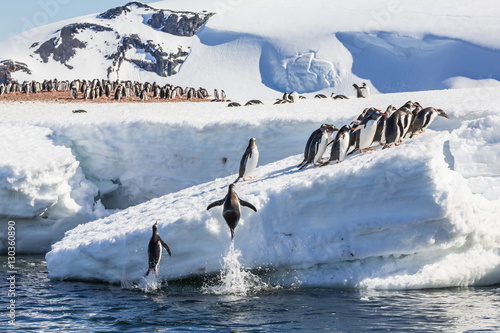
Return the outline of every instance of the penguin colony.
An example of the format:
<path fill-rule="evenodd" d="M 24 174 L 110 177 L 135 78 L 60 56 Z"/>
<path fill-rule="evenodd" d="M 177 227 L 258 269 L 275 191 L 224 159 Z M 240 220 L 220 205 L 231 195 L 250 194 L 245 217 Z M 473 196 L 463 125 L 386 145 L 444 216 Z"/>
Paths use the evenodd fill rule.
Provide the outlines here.
<path fill-rule="evenodd" d="M 424 108 L 417 102 L 409 101 L 399 108 L 389 105 L 384 112 L 373 107 L 367 108 L 354 120 L 348 125 L 344 125 L 339 129 L 330 124 L 323 124 L 310 135 L 304 150 L 304 159 L 296 168 L 303 169 L 310 165 L 318 166 L 327 164 L 331 162 L 340 163 L 348 156 L 359 150 L 360 154 L 369 151 L 373 151 L 374 144 L 379 144 L 384 149 L 402 144 L 405 140 L 424 132 L 434 120 L 438 116 L 449 118 L 445 111 L 431 107 Z M 322 158 L 329 145 L 331 147 L 329 160 L 324 161 Z M 333 132 L 337 132 L 334 139 Z"/>
<path fill-rule="evenodd" d="M 295 103 L 302 99 L 306 99 L 306 96 L 300 95 L 295 91 L 289 93 L 285 92 L 281 98 L 277 98 L 273 104 L 280 104 Z M 244 104 L 244 106 L 263 104 L 263 102 L 259 100 L 253 99 Z M 338 99 L 348 99 L 348 97 L 344 95 L 338 95 L 332 92 L 330 97 L 335 100 Z M 229 101 L 228 107 L 237 107 L 242 106 L 239 102 Z M 329 98 L 323 94 L 318 94 L 313 97 L 316 99 L 324 99 Z"/>
<path fill-rule="evenodd" d="M 206 88 L 199 88 L 174 86 L 170 84 L 163 85 L 159 85 L 155 82 L 151 83 L 150 82 L 114 81 L 97 79 L 91 80 L 80 80 L 80 79 L 60 81 L 54 79 L 41 82 L 35 81 L 26 81 L 21 84 L 16 81 L 4 83 L 0 83 L 0 96 L 5 94 L 18 93 L 33 94 L 45 92 L 69 92 L 72 99 L 88 100 L 109 99 L 118 101 L 126 99 L 139 99 L 143 101 L 151 99 L 162 100 L 173 100 L 177 99 L 190 100 L 209 100 L 219 102 L 223 102 L 227 101 L 226 95 L 223 89 L 219 95 L 218 89 L 214 89 L 214 99 L 209 99 L 210 96 Z"/>

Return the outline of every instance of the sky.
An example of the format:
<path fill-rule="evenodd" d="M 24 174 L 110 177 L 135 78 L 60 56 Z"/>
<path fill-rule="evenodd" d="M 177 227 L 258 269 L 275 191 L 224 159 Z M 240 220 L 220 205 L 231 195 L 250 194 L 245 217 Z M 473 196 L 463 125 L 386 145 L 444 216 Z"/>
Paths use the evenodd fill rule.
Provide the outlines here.
<path fill-rule="evenodd" d="M 1 41 L 11 36 L 36 27 L 55 22 L 80 16 L 96 13 L 100 13 L 114 7 L 123 5 L 129 2 L 129 0 L 88 0 L 84 1 L 66 0 L 25 0 L 21 1 L 2 1 L 0 12 L 0 41 Z M 158 0 L 140 0 L 144 3 L 150 3 Z"/>

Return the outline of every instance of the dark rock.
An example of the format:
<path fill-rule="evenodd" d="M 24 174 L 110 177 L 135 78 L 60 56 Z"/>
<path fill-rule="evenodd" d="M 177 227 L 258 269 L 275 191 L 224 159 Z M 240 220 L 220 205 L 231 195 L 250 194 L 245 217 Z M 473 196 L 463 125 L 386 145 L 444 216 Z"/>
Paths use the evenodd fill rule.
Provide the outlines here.
<path fill-rule="evenodd" d="M 60 31 L 60 37 L 54 37 L 44 42 L 35 52 L 35 53 L 39 54 L 43 61 L 47 63 L 50 57 L 59 62 L 66 65 L 66 62 L 74 56 L 76 48 L 82 49 L 86 47 L 86 43 L 79 40 L 74 36 L 84 30 L 90 29 L 96 32 L 109 31 L 113 31 L 113 29 L 111 28 L 95 24 L 87 23 L 77 23 L 64 26 Z"/>
<path fill-rule="evenodd" d="M 105 12 L 98 15 L 98 18 L 109 19 L 113 19 L 123 14 L 123 13 L 130 12 L 132 11 L 131 7 L 135 5 L 136 6 L 140 8 L 147 8 L 153 10 L 157 10 L 147 5 L 137 1 L 133 1 L 126 4 L 127 5 L 117 7 L 110 9 Z"/>
<path fill-rule="evenodd" d="M 194 35 L 199 28 L 206 23 L 209 18 L 215 14 L 211 13 L 203 13 L 183 12 L 179 12 L 160 10 L 160 11 L 152 15 L 151 19 L 146 23 L 154 28 L 173 35 L 190 37 Z"/>
<path fill-rule="evenodd" d="M 31 71 L 25 63 L 14 61 L 10 59 L 0 61 L 0 83 L 6 83 L 10 81 L 11 81 L 11 73 L 18 71 L 22 71 L 26 73 L 32 75 Z"/>
<path fill-rule="evenodd" d="M 142 41 L 138 35 L 130 35 L 123 38 L 115 53 L 114 53 L 108 57 L 113 60 L 113 66 L 119 68 L 124 61 L 128 61 L 134 64 L 140 68 L 147 71 L 153 72 L 160 76 L 164 77 L 173 75 L 178 72 L 178 68 L 185 60 L 190 53 L 179 47 L 176 53 L 163 52 L 162 47 L 158 44 L 156 44 L 149 40 L 145 42 Z M 131 47 L 149 54 L 149 55 L 156 60 L 147 60 L 127 59 L 125 56 L 126 50 L 130 49 Z M 108 68 L 108 73 L 112 72 L 112 70 Z"/>

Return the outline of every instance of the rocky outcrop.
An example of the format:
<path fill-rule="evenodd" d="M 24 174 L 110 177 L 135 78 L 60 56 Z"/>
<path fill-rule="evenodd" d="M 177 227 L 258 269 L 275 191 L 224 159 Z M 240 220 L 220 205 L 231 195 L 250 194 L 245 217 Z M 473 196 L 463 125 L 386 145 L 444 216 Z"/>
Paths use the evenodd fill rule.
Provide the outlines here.
<path fill-rule="evenodd" d="M 147 71 L 153 72 L 160 76 L 164 77 L 173 75 L 177 73 L 181 64 L 182 64 L 190 53 L 179 47 L 176 53 L 172 52 L 168 53 L 163 51 L 161 46 L 150 40 L 143 42 L 138 35 L 130 35 L 123 38 L 115 53 L 110 56 L 113 61 L 113 65 L 118 71 L 123 61 L 128 61 L 134 64 L 140 68 Z M 130 59 L 126 57 L 126 51 L 134 47 L 138 51 L 149 54 L 154 60 L 146 60 Z M 113 72 L 109 68 L 108 73 Z"/>
<path fill-rule="evenodd" d="M 131 12 L 133 6 L 140 8 L 146 8 L 152 10 L 158 10 L 147 5 L 137 1 L 132 1 L 134 2 L 130 2 L 125 5 L 113 8 L 106 11 L 98 15 L 99 18 L 108 19 L 114 19 L 122 15 L 122 14 Z"/>
<path fill-rule="evenodd" d="M 151 19 L 149 19 L 147 23 L 154 28 L 167 33 L 179 36 L 184 36 L 189 37 L 193 36 L 200 27 L 214 14 L 205 12 L 200 13 L 184 12 L 177 12 L 161 10 L 160 11 L 152 15 Z"/>
<path fill-rule="evenodd" d="M 47 63 L 50 57 L 70 68 L 72 67 L 65 63 L 75 55 L 75 49 L 80 49 L 85 48 L 87 44 L 74 37 L 82 31 L 89 29 L 96 32 L 109 31 L 113 31 L 113 29 L 111 28 L 95 24 L 87 23 L 77 23 L 75 24 L 70 24 L 63 27 L 59 32 L 59 37 L 54 37 L 42 43 L 38 49 L 33 52 L 39 54 L 43 61 Z M 34 43 L 35 47 L 38 46 L 38 43 Z"/>
<path fill-rule="evenodd" d="M 28 74 L 31 74 L 31 72 L 27 65 L 25 63 L 14 61 L 10 59 L 0 61 L 0 83 L 5 83 L 11 81 L 11 73 L 18 71 L 22 71 Z"/>
<path fill-rule="evenodd" d="M 134 1 L 122 6 L 111 9 L 97 16 L 98 20 L 94 23 L 79 23 L 69 24 L 56 31 L 47 41 L 34 41 L 29 48 L 45 63 L 53 60 L 62 64 L 69 69 L 78 66 L 85 66 L 86 59 L 80 59 L 79 49 L 90 49 L 91 53 L 81 52 L 82 54 L 102 57 L 102 64 L 106 67 L 108 78 L 119 76 L 120 67 L 125 62 L 132 63 L 140 69 L 155 73 L 160 76 L 164 77 L 176 74 L 190 53 L 189 43 L 183 43 L 184 38 L 179 38 L 179 42 L 171 38 L 164 39 L 161 34 L 156 33 L 153 29 L 172 35 L 182 37 L 192 37 L 207 21 L 214 14 L 204 11 L 199 13 L 184 11 L 173 11 L 154 8 L 140 2 Z M 136 25 L 138 29 L 126 29 L 127 32 L 120 30 L 124 23 L 129 21 Z M 130 35 L 130 31 L 144 31 L 140 34 Z M 148 29 L 143 29 L 143 25 L 147 25 Z"/>
<path fill-rule="evenodd" d="M 140 2 L 134 1 L 135 2 L 130 2 L 123 6 L 113 8 L 97 16 L 103 19 L 114 19 L 124 14 L 132 12 L 133 8 L 145 8 L 146 10 L 154 12 L 151 17 L 147 22 L 148 25 L 160 31 L 178 36 L 192 37 L 201 26 L 206 23 L 209 18 L 215 14 L 204 11 L 200 13 L 185 11 L 176 11 L 156 9 Z"/>

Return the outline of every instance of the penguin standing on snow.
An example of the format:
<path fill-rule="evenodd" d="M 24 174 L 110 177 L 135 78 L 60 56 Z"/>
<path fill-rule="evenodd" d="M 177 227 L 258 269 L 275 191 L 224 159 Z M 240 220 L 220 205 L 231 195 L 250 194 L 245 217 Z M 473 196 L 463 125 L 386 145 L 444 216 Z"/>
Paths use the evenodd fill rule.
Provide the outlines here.
<path fill-rule="evenodd" d="M 350 132 L 352 128 L 348 125 L 344 125 L 343 127 L 339 129 L 335 138 L 331 143 L 332 144 L 330 158 L 328 162 L 324 164 L 326 165 L 330 162 L 334 162 L 338 163 L 342 162 L 345 158 L 350 145 Z"/>
<path fill-rule="evenodd" d="M 300 170 L 306 167 L 311 163 L 315 164 L 319 162 L 326 149 L 328 142 L 329 137 L 333 131 L 338 130 L 332 125 L 326 124 L 322 124 L 320 128 L 314 131 L 310 136 L 306 144 L 304 152 L 304 160 L 297 166 Z"/>
<path fill-rule="evenodd" d="M 368 86 L 367 86 L 365 82 L 363 82 L 362 86 L 360 88 L 361 94 L 363 98 L 366 98 L 370 96 L 370 90 Z"/>
<path fill-rule="evenodd" d="M 207 210 L 209 210 L 213 207 L 223 205 L 223 216 L 227 224 L 230 229 L 231 235 L 231 241 L 234 237 L 234 231 L 239 221 L 241 213 L 240 212 L 240 206 L 244 206 L 249 208 L 257 212 L 257 209 L 251 204 L 239 198 L 235 190 L 236 184 L 229 184 L 228 192 L 224 199 L 218 200 L 212 203 L 207 206 Z"/>
<path fill-rule="evenodd" d="M 353 84 L 353 86 L 356 91 L 357 98 L 366 98 L 370 95 L 370 91 L 368 86 L 364 82 L 360 88 L 357 84 Z"/>
<path fill-rule="evenodd" d="M 413 131 L 410 138 L 416 135 L 425 131 L 438 115 L 449 119 L 449 116 L 441 109 L 437 109 L 432 107 L 428 107 L 421 110 L 417 115 L 413 125 Z"/>
<path fill-rule="evenodd" d="M 167 244 L 163 241 L 158 233 L 158 223 L 156 222 L 152 228 L 153 233 L 148 246 L 148 258 L 149 268 L 145 275 L 147 276 L 151 272 L 156 275 L 159 263 L 161 259 L 162 251 L 162 246 L 168 253 L 171 257 L 171 252 Z"/>
<path fill-rule="evenodd" d="M 385 133 L 385 144 L 383 148 L 384 149 L 392 147 L 393 144 L 398 145 L 400 144 L 400 139 L 403 133 L 404 127 L 402 123 L 403 119 L 402 118 L 405 114 L 405 110 L 398 109 L 386 120 Z"/>
<path fill-rule="evenodd" d="M 257 138 L 251 138 L 247 147 L 240 161 L 239 176 L 233 183 L 237 183 L 242 177 L 244 181 L 253 178 L 252 174 L 256 168 L 259 158 L 259 152 L 256 144 Z"/>
<path fill-rule="evenodd" d="M 360 132 L 357 138 L 357 145 L 361 154 L 369 150 L 373 150 L 370 147 L 374 141 L 374 140 L 378 125 L 378 123 L 382 115 L 378 109 L 373 107 L 369 108 L 357 127 L 353 130 Z"/>
<path fill-rule="evenodd" d="M 386 110 L 383 114 L 378 123 L 376 132 L 374 138 L 373 142 L 379 142 L 380 145 L 383 145 L 385 142 L 385 131 L 387 119 L 391 116 L 393 112 L 397 110 L 393 105 L 389 105 Z"/>

